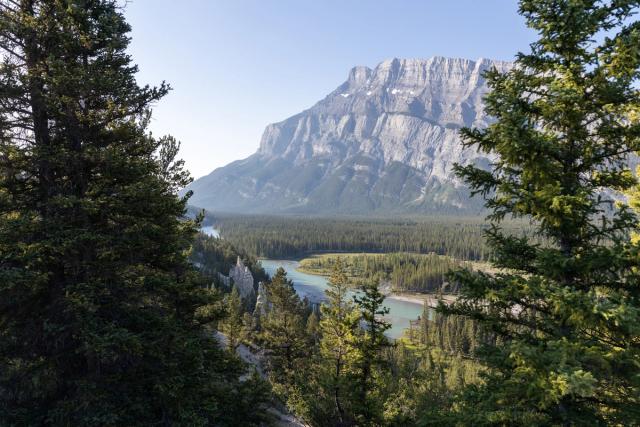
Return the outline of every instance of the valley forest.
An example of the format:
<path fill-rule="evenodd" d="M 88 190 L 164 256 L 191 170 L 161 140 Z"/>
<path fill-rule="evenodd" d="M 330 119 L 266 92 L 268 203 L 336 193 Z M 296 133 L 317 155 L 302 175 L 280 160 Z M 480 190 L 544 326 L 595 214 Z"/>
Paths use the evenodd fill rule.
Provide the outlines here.
<path fill-rule="evenodd" d="M 392 47 L 402 54 L 402 22 L 390 22 L 397 10 L 378 11 L 384 0 L 355 4 L 269 2 L 270 13 L 261 2 L 188 2 L 97 0 L 0 0 L 0 426 L 311 426 L 315 427 L 442 426 L 640 426 L 640 43 L 640 0 L 525 0 L 465 5 L 482 8 L 497 21 L 510 4 L 510 17 L 531 40 L 507 60 L 445 58 L 383 60 L 374 67 L 354 66 L 345 82 L 308 109 L 266 127 L 256 153 L 193 179 L 188 169 L 197 160 L 225 154 L 224 132 L 240 141 L 244 125 L 212 135 L 210 154 L 192 148 L 199 128 L 224 127 L 248 92 L 255 114 L 280 114 L 315 92 L 277 93 L 278 108 L 258 96 L 272 80 L 279 61 L 346 57 L 350 34 L 362 49 L 351 61 Z M 177 67 L 138 67 L 136 60 L 158 61 L 158 45 Z M 361 26 L 359 15 L 389 21 L 388 31 Z M 355 25 L 315 34 L 326 17 Z M 446 14 L 451 6 L 411 2 L 404 6 Z M 142 82 L 165 72 L 180 79 L 175 89 L 161 79 L 152 86 Z M 236 49 L 248 40 L 279 46 L 270 51 Z M 199 103 L 199 93 L 216 84 L 218 98 Z M 242 69 L 251 56 L 261 59 L 262 69 Z M 208 52 L 201 52 L 197 34 L 206 34 Z M 183 140 L 161 131 L 175 125 Z M 457 8 L 462 24 L 475 20 Z M 210 19 L 211 28 L 196 28 L 201 19 Z M 307 42 L 304 52 L 286 49 Z M 428 32 L 428 24 L 410 30 Z M 242 33 L 250 25 L 257 34 Z"/>

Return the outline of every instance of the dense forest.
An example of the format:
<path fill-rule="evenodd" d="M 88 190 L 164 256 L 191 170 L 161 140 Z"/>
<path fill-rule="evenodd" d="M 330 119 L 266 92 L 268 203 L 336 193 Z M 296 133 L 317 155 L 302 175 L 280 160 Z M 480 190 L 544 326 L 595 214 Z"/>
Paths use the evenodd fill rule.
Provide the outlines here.
<path fill-rule="evenodd" d="M 387 254 L 327 254 L 314 256 L 300 261 L 300 270 L 308 273 L 328 276 L 339 258 L 346 274 L 356 286 L 368 283 L 376 283 L 385 288 L 390 286 L 390 290 L 395 291 L 450 293 L 456 293 L 458 289 L 455 283 L 450 283 L 447 279 L 448 273 L 452 270 L 465 267 L 472 268 L 472 263 L 458 261 L 445 255 L 401 253 L 391 253 Z"/>
<path fill-rule="evenodd" d="M 225 238 L 238 248 L 259 257 L 274 258 L 301 258 L 307 255 L 320 252 L 376 252 L 383 253 L 396 252 L 433 253 L 450 256 L 462 260 L 488 260 L 491 253 L 486 243 L 484 233 L 488 228 L 487 223 L 480 218 L 472 219 L 459 218 L 407 219 L 362 219 L 344 218 L 338 219 L 258 216 L 234 216 L 214 215 L 212 220 Z M 524 222 L 515 222 L 505 227 L 515 234 L 523 234 L 530 229 Z"/>
<path fill-rule="evenodd" d="M 190 194 L 177 195 L 191 180 L 177 156 L 180 144 L 172 136 L 156 137 L 149 131 L 152 106 L 170 91 L 169 85 L 140 86 L 129 52 L 130 29 L 116 0 L 0 0 L 0 269 L 0 426 L 266 426 L 287 411 L 303 424 L 328 427 L 438 425 L 634 426 L 640 418 L 640 185 L 629 169 L 628 157 L 640 151 L 640 21 L 632 19 L 640 9 L 638 0 L 520 0 L 519 11 L 538 38 L 509 71 L 488 70 L 484 75 L 491 90 L 484 101 L 492 121 L 486 128 L 461 129 L 465 146 L 479 149 L 496 160 L 486 169 L 456 164 L 454 171 L 486 205 L 489 221 L 454 219 L 337 219 L 222 216 L 204 220 L 221 228 L 224 239 L 197 236 L 202 219 L 187 207 Z M 378 284 L 383 276 L 403 287 L 415 279 L 435 288 L 445 268 L 457 266 L 445 278 L 456 286 L 456 299 L 425 313 L 397 343 L 387 339 L 385 298 Z M 317 251 L 412 252 L 357 258 L 350 265 L 325 257 L 317 268 L 331 267 L 325 300 L 318 309 L 299 297 L 283 269 L 267 278 L 255 257 L 298 257 Z M 224 273 L 239 255 L 252 269 L 256 281 L 262 280 L 255 307 L 243 303 L 236 287 L 215 284 L 217 273 Z M 488 260 L 493 270 L 463 268 L 476 260 Z M 627 195 L 627 203 L 614 203 L 605 187 Z M 351 292 L 354 276 L 360 292 Z"/>
<path fill-rule="evenodd" d="M 498 338 L 482 327 L 481 323 L 476 320 L 460 316 L 446 316 L 439 312 L 425 308 L 424 313 L 407 332 L 407 336 L 412 342 L 422 344 L 428 348 L 437 349 L 449 355 L 466 357 L 472 359 L 483 346 L 496 344 Z"/>

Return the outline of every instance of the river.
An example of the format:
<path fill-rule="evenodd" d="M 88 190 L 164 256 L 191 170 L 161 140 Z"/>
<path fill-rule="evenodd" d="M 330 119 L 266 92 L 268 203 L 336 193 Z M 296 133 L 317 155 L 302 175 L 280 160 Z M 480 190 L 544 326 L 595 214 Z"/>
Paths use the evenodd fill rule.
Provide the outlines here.
<path fill-rule="evenodd" d="M 295 290 L 302 297 L 306 296 L 311 302 L 322 302 L 325 298 L 324 292 L 327 287 L 327 280 L 324 276 L 313 275 L 301 272 L 297 270 L 299 265 L 298 261 L 262 259 L 261 263 L 266 272 L 272 277 L 279 267 L 283 267 L 287 272 L 287 277 L 293 281 Z M 391 324 L 391 328 L 387 332 L 387 336 L 396 339 L 401 337 L 405 329 L 409 327 L 410 320 L 415 320 L 423 314 L 423 304 L 419 303 L 400 300 L 390 296 L 385 299 L 384 305 L 389 308 L 390 312 L 385 319 Z"/>
<path fill-rule="evenodd" d="M 267 273 L 272 277 L 279 267 L 283 267 L 288 273 L 288 278 L 294 282 L 294 288 L 301 297 L 306 297 L 312 302 L 320 302 L 324 300 L 325 296 L 324 292 L 327 287 L 327 279 L 322 276 L 308 274 L 298 271 L 299 262 L 290 260 L 280 260 L 262 259 L 261 263 Z M 405 329 L 409 327 L 409 322 L 416 319 L 423 314 L 423 304 L 409 301 L 400 300 L 390 296 L 385 299 L 385 306 L 389 308 L 390 312 L 385 319 L 391 324 L 391 328 L 387 332 L 388 337 L 395 339 L 401 337 Z M 219 231 L 212 226 L 201 227 L 201 231 L 208 236 L 219 238 L 220 236 Z"/>

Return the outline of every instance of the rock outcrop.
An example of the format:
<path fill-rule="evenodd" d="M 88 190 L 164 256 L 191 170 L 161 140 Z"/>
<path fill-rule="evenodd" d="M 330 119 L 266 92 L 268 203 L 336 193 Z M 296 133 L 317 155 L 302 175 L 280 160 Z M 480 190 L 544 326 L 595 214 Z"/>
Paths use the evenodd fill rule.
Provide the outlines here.
<path fill-rule="evenodd" d="M 260 282 L 258 285 L 258 289 L 255 309 L 253 314 L 257 317 L 264 316 L 271 306 L 268 300 L 268 297 L 266 287 L 264 283 Z"/>
<path fill-rule="evenodd" d="M 252 307 L 256 297 L 254 287 L 254 279 L 250 270 L 244 263 L 238 255 L 236 264 L 231 267 L 228 276 L 218 272 L 218 277 L 221 283 L 228 289 L 234 286 L 238 289 L 238 293 L 246 304 Z"/>
<path fill-rule="evenodd" d="M 254 281 L 253 275 L 248 267 L 244 265 L 240 257 L 238 255 L 236 264 L 230 269 L 229 278 L 233 281 L 233 285 L 237 288 L 239 293 L 243 300 L 253 302 L 255 298 Z"/>
<path fill-rule="evenodd" d="M 395 59 L 384 61 L 374 68 L 356 67 L 351 70 L 347 80 L 334 91 L 311 108 L 281 122 L 267 126 L 256 154 L 219 169 L 193 183 L 189 188 L 194 191 L 193 204 L 213 211 L 258 212 L 368 213 L 374 212 L 465 212 L 478 209 L 480 200 L 469 200 L 467 188 L 451 173 L 455 162 L 486 165 L 492 160 L 474 150 L 463 149 L 459 135 L 460 128 L 467 126 L 485 127 L 491 119 L 483 111 L 482 99 L 488 90 L 482 73 L 494 67 L 501 71 L 509 70 L 511 63 L 485 59 L 471 60 L 434 57 L 429 59 Z"/>

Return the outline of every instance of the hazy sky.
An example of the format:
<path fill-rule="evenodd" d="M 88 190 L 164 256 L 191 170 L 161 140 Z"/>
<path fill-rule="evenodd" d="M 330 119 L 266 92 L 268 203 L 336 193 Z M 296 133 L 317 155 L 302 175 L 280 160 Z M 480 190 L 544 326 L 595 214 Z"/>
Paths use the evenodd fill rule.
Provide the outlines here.
<path fill-rule="evenodd" d="M 356 65 L 374 66 L 386 58 L 427 58 L 435 55 L 476 59 L 480 57 L 510 60 L 517 51 L 527 49 L 534 36 L 517 13 L 517 2 L 512 0 L 181 0 L 131 0 L 125 13 L 133 28 L 131 50 L 134 60 L 140 67 L 139 82 L 153 84 L 166 80 L 174 90 L 155 107 L 152 128 L 155 135 L 172 134 L 182 142 L 181 154 L 194 177 L 200 177 L 225 164 L 248 156 L 257 150 L 263 129 L 269 123 L 280 121 L 311 106 L 346 80 L 349 69 Z"/>

